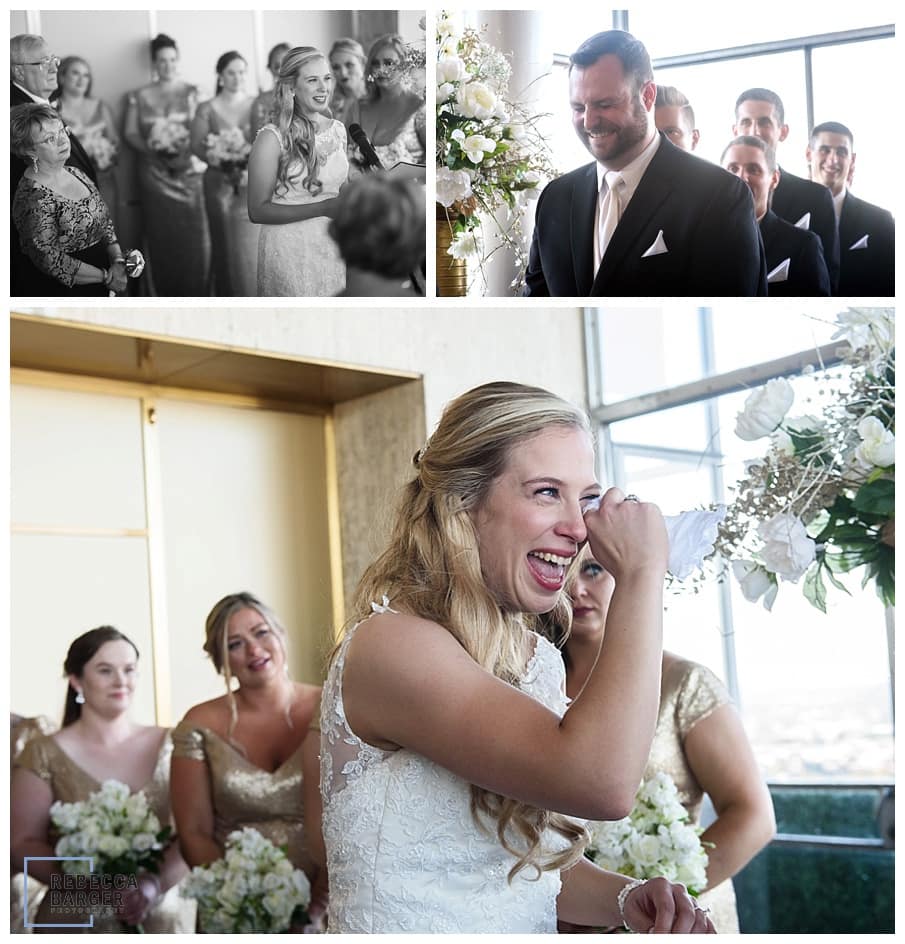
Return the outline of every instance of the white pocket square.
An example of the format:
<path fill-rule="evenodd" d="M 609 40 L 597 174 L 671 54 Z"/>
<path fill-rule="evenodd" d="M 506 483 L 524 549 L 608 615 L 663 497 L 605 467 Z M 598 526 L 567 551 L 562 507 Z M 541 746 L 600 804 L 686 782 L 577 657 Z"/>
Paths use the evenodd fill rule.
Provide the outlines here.
<path fill-rule="evenodd" d="M 865 234 L 849 247 L 850 250 L 864 249 L 868 249 L 868 244 L 869 234 Z"/>
<path fill-rule="evenodd" d="M 787 258 L 777 266 L 770 272 L 768 274 L 767 279 L 768 283 L 774 283 L 788 280 L 790 265 L 790 258 Z"/>
<path fill-rule="evenodd" d="M 642 258 L 666 253 L 669 251 L 665 243 L 662 230 L 660 230 L 655 240 L 649 248 L 642 254 Z"/>
<path fill-rule="evenodd" d="M 810 225 L 811 212 L 806 212 L 794 225 L 798 228 L 809 229 Z"/>

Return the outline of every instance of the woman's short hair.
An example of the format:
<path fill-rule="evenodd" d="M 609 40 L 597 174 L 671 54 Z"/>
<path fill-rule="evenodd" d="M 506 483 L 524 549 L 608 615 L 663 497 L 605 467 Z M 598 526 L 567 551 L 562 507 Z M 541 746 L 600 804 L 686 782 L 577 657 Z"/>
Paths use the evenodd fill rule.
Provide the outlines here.
<path fill-rule="evenodd" d="M 341 190 L 335 214 L 329 225 L 329 234 L 337 244 L 341 255 L 348 266 L 392 278 L 403 278 L 420 264 L 425 254 L 425 210 L 423 190 L 413 183 L 390 179 L 379 173 L 368 173 L 349 183 Z"/>
<path fill-rule="evenodd" d="M 89 75 L 89 79 L 85 94 L 86 97 L 90 97 L 93 85 L 93 74 L 90 64 L 87 60 L 79 56 L 71 55 L 62 59 L 58 68 L 57 76 L 58 82 L 58 91 L 62 91 L 62 81 L 71 67 L 79 62 L 88 69 Z"/>
<path fill-rule="evenodd" d="M 357 40 L 347 37 L 342 37 L 334 41 L 328 53 L 328 59 L 332 59 L 335 53 L 348 53 L 356 57 L 360 62 L 364 71 L 367 61 L 367 56 L 362 46 Z"/>
<path fill-rule="evenodd" d="M 113 626 L 105 625 L 91 630 L 76 638 L 70 645 L 63 667 L 65 676 L 81 677 L 87 664 L 104 644 L 115 641 L 124 641 L 134 649 L 137 660 L 139 656 L 139 651 L 133 641 Z M 77 721 L 81 714 L 81 706 L 76 700 L 77 693 L 70 682 L 67 691 L 62 727 Z"/>
<path fill-rule="evenodd" d="M 159 51 L 166 48 L 171 48 L 178 53 L 178 47 L 176 41 L 171 37 L 166 34 L 158 33 L 150 42 L 150 50 L 152 62 L 154 61 Z"/>
<path fill-rule="evenodd" d="M 11 108 L 10 147 L 11 152 L 21 158 L 29 157 L 34 144 L 34 138 L 46 122 L 58 122 L 63 125 L 61 116 L 51 105 L 42 103 L 25 103 Z"/>

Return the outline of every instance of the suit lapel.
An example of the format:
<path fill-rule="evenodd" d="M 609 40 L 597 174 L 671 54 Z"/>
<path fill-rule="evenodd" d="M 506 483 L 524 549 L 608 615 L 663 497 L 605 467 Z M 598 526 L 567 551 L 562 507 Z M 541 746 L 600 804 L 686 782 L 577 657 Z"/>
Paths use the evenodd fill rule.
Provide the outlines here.
<path fill-rule="evenodd" d="M 673 163 L 671 159 L 673 146 L 662 140 L 662 134 L 660 145 L 642 177 L 612 236 L 605 255 L 594 281 L 592 294 L 608 294 L 598 290 L 605 287 L 607 281 L 624 265 L 627 258 L 639 259 L 649 247 L 639 245 L 639 238 L 653 216 L 675 188 Z"/>
<path fill-rule="evenodd" d="M 593 263 L 593 242 L 598 193 L 597 185 L 596 162 L 587 166 L 572 190 L 572 200 L 570 210 L 570 226 L 572 247 L 573 273 L 577 296 L 589 295 L 594 278 Z"/>

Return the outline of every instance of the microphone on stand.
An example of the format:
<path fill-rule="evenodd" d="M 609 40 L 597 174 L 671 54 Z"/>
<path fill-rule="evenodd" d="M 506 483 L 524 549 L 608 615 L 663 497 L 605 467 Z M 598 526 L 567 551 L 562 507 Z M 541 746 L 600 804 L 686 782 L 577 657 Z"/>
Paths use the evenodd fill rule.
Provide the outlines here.
<path fill-rule="evenodd" d="M 379 170 L 384 169 L 379 157 L 363 129 L 358 123 L 353 123 L 349 125 L 348 131 L 350 136 L 359 149 L 365 162 L 365 170 Z"/>

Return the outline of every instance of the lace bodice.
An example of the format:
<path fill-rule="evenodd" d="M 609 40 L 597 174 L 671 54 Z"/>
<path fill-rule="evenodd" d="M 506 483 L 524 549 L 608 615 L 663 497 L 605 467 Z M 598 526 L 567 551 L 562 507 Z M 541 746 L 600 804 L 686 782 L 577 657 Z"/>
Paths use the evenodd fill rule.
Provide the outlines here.
<path fill-rule="evenodd" d="M 425 160 L 425 150 L 419 135 L 419 130 L 424 134 L 424 110 L 420 109 L 409 117 L 391 143 L 384 145 L 375 145 L 375 150 L 384 168 L 390 168 L 401 161 L 416 164 L 422 164 Z"/>
<path fill-rule="evenodd" d="M 348 179 L 348 161 L 346 153 L 346 130 L 341 122 L 334 120 L 316 135 L 316 148 L 319 161 L 318 175 L 323 189 L 316 195 L 312 195 L 304 185 L 305 172 L 298 161 L 289 166 L 289 190 L 281 193 L 279 186 L 273 197 L 273 203 L 294 205 L 319 201 L 337 196 L 340 188 Z M 280 140 L 279 132 L 273 124 L 266 124 L 258 134 L 272 133 Z"/>
<path fill-rule="evenodd" d="M 342 679 L 346 653 L 355 629 L 346 636 L 327 676 L 322 703 L 321 784 L 324 803 L 323 822 L 331 889 L 330 926 L 332 931 L 367 933 L 405 932 L 554 933 L 556 929 L 556 898 L 561 887 L 558 871 L 546 871 L 535 881 L 536 872 L 529 868 L 518 873 L 510 885 L 506 877 L 515 860 L 496 839 L 494 823 L 487 833 L 478 827 L 471 813 L 469 783 L 410 750 L 384 751 L 365 744 L 350 729 L 343 708 Z M 563 663 L 557 649 L 539 636 L 519 688 L 561 715 L 566 710 Z M 563 848 L 563 840 L 549 833 L 548 850 Z"/>

